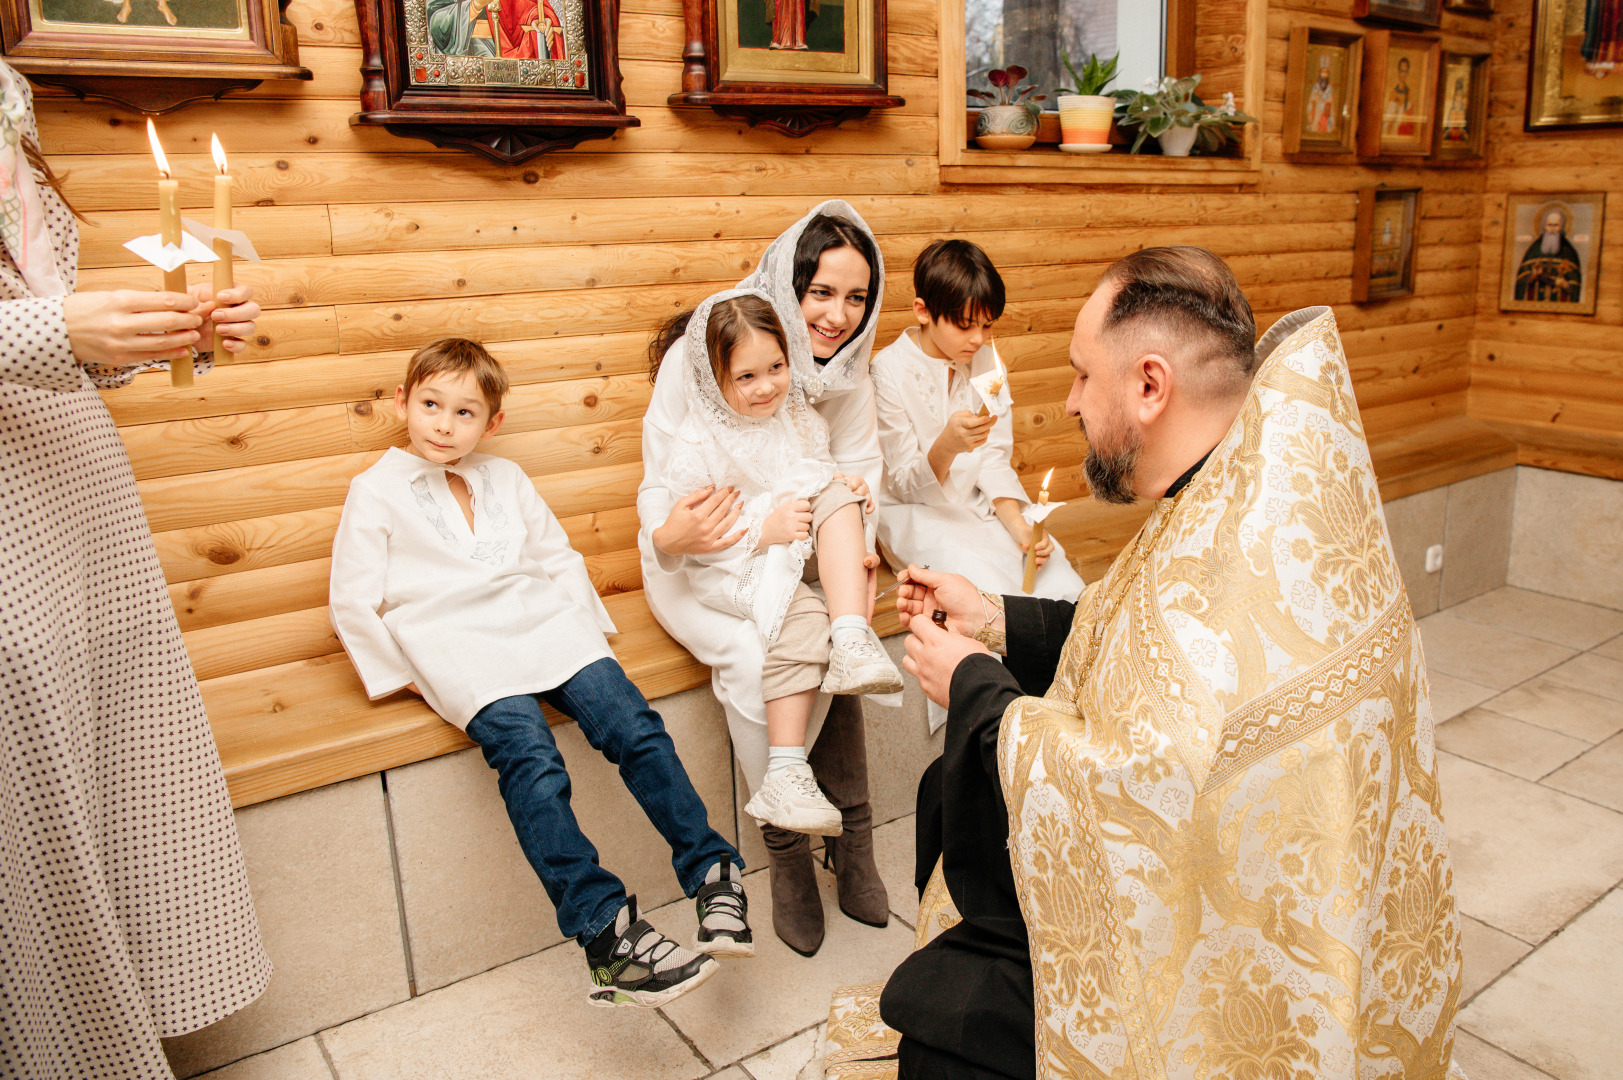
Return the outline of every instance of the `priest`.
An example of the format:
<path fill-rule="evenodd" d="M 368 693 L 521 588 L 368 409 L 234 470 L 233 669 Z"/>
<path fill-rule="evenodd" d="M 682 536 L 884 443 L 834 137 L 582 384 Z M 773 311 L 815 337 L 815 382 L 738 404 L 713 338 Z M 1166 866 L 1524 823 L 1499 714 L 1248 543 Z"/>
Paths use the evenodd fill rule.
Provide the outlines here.
<path fill-rule="evenodd" d="M 967 580 L 909 567 L 899 606 L 911 632 L 905 663 L 932 699 L 949 707 L 945 751 L 921 784 L 919 859 L 962 918 L 898 967 L 880 998 L 883 1020 L 899 1032 L 901 1078 L 1100 1077 L 1430 1078 L 1448 1074 L 1460 981 L 1460 925 L 1440 811 L 1431 716 L 1419 639 L 1394 557 L 1334 317 L 1327 307 L 1290 314 L 1256 344 L 1252 311 L 1224 262 L 1199 248 L 1141 250 L 1111 266 L 1078 317 L 1070 350 L 1076 377 L 1067 405 L 1090 443 L 1085 468 L 1095 499 L 1152 504 L 1144 527 L 1077 603 L 981 594 Z"/>

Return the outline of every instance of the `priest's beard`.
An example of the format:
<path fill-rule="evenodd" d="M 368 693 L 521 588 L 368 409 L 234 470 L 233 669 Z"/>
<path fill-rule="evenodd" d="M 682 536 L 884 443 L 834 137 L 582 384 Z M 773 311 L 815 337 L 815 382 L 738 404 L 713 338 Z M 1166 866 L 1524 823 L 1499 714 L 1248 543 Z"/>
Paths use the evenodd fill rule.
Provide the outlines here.
<path fill-rule="evenodd" d="M 1540 249 L 1542 255 L 1553 256 L 1560 254 L 1561 250 L 1562 233 L 1551 233 L 1547 231 L 1542 234 Z"/>
<path fill-rule="evenodd" d="M 1116 425 L 1121 432 L 1120 440 L 1115 447 L 1105 447 L 1103 430 L 1097 440 L 1089 435 L 1085 423 L 1079 419 L 1079 425 L 1090 446 L 1084 464 L 1084 471 L 1094 498 L 1111 504 L 1128 505 L 1136 502 L 1138 498 L 1133 486 L 1143 441 L 1138 432 L 1123 421 Z"/>

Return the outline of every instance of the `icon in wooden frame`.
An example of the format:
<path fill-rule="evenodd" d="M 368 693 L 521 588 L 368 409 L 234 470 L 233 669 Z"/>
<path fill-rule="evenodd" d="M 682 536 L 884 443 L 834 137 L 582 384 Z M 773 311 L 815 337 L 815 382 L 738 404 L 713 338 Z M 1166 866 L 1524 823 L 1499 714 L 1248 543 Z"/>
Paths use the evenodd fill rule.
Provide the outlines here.
<path fill-rule="evenodd" d="M 1366 35 L 1365 42 L 1357 150 L 1362 157 L 1401 158 L 1425 157 L 1432 152 L 1440 44 L 1435 37 L 1375 29 Z"/>
<path fill-rule="evenodd" d="M 1352 289 L 1352 300 L 1359 303 L 1384 300 L 1413 295 L 1416 243 L 1420 214 L 1420 188 L 1394 189 L 1373 188 L 1360 191 L 1358 198 Z"/>
<path fill-rule="evenodd" d="M 1591 315 L 1596 311 L 1597 282 L 1602 238 L 1605 193 L 1520 193 L 1507 195 L 1504 212 L 1505 235 L 1499 309 L 1506 311 Z"/>
<path fill-rule="evenodd" d="M 1348 154 L 1355 153 L 1363 55 L 1363 33 L 1332 29 L 1309 24 L 1292 28 L 1288 58 L 1282 148 L 1287 155 Z"/>
<path fill-rule="evenodd" d="M 1472 16 L 1489 17 L 1494 13 L 1494 0 L 1445 0 L 1445 8 L 1449 11 Z"/>
<path fill-rule="evenodd" d="M 1451 47 L 1440 53 L 1437 99 L 1437 122 L 1434 129 L 1433 160 L 1440 162 L 1481 160 L 1485 153 L 1490 52 L 1485 49 L 1479 52 L 1454 51 Z"/>
<path fill-rule="evenodd" d="M 1355 0 L 1353 8 L 1354 17 L 1428 28 L 1439 27 L 1441 20 L 1442 0 Z"/>
<path fill-rule="evenodd" d="M 1605 12 L 1616 10 L 1613 4 L 1587 3 L 1583 0 L 1539 0 L 1533 14 L 1525 130 L 1612 126 L 1623 122 L 1623 28 L 1606 23 Z"/>

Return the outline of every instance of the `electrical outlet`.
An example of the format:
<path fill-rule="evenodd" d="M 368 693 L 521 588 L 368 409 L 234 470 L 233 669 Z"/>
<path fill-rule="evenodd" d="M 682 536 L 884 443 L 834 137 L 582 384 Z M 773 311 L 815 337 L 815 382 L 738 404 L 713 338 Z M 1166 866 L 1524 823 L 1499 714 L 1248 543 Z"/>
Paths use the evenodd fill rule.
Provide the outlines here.
<path fill-rule="evenodd" d="M 1425 553 L 1425 572 L 1430 573 L 1438 573 L 1442 570 L 1444 559 L 1444 547 L 1440 544 L 1429 546 Z"/>

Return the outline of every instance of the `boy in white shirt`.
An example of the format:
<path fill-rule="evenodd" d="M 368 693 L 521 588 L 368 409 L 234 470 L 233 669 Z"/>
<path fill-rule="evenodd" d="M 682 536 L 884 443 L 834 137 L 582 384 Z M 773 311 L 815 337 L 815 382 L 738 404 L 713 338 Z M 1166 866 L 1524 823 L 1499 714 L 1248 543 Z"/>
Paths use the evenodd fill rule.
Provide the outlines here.
<path fill-rule="evenodd" d="M 910 563 L 966 576 L 981 588 L 996 595 L 1021 592 L 1025 558 L 1033 530 L 1020 513 L 1029 500 L 1011 464 L 1013 414 L 978 416 L 983 403 L 969 381 L 1000 365 L 992 340 L 992 326 L 1004 311 L 1005 291 L 1001 277 L 983 250 L 964 239 L 932 242 L 917 258 L 914 269 L 916 328 L 909 329 L 871 361 L 887 495 L 878 512 L 878 536 L 899 567 Z M 1084 586 L 1056 541 L 1046 535 L 1036 549 L 1040 566 L 1034 595 L 1074 601 Z"/>
<path fill-rule="evenodd" d="M 507 377 L 497 362 L 478 343 L 448 337 L 424 347 L 412 358 L 394 404 L 409 436 L 409 450 L 394 448 L 352 481 L 334 544 L 329 600 L 332 622 L 371 699 L 410 689 L 479 745 L 492 769 L 522 848 L 555 907 L 560 930 L 583 945 L 594 982 L 593 1005 L 657 1007 L 698 986 L 718 970 L 713 956 L 753 956 L 739 852 L 712 828 L 661 720 L 616 662 L 604 635 L 616 632 L 578 554 L 522 469 L 506 459 L 471 452 L 502 426 Z M 697 898 L 700 925 L 695 954 L 641 921 L 620 880 L 603 867 L 570 808 L 571 781 L 540 707 L 543 700 L 576 722 L 592 746 L 618 765 L 621 777 L 673 851 L 672 863 L 686 895 Z"/>

